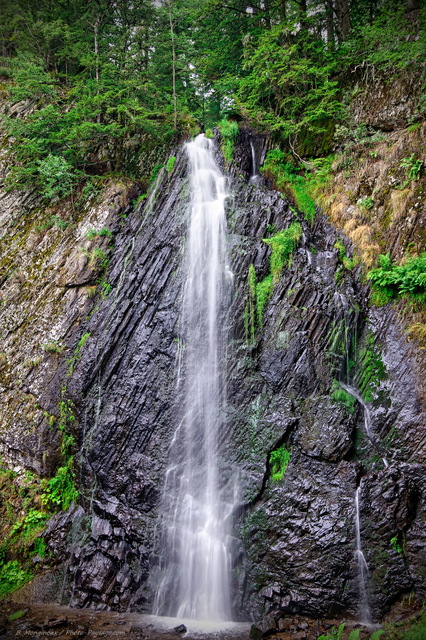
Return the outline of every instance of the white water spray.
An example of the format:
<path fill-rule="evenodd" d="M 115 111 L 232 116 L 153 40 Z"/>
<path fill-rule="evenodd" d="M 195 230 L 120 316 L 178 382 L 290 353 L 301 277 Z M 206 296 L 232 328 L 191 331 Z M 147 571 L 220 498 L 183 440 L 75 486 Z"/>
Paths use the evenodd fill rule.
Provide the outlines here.
<path fill-rule="evenodd" d="M 201 135 L 186 146 L 190 164 L 191 214 L 186 260 L 186 274 L 182 310 L 182 354 L 180 384 L 182 419 L 175 433 L 170 450 L 170 465 L 167 471 L 162 506 L 163 513 L 159 585 L 154 602 L 154 614 L 207 622 L 224 622 L 231 619 L 230 570 L 229 536 L 226 525 L 234 505 L 224 495 L 226 488 L 219 472 L 221 434 L 224 424 L 225 383 L 223 372 L 225 358 L 226 340 L 224 323 L 231 275 L 227 264 L 226 247 L 226 222 L 224 204 L 226 196 L 225 179 L 214 162 L 212 141 Z"/>

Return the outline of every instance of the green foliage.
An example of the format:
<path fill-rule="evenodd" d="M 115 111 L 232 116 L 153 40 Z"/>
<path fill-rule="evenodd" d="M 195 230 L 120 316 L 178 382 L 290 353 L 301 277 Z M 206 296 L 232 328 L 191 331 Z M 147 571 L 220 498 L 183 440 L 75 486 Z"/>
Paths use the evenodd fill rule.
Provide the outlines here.
<path fill-rule="evenodd" d="M 21 610 L 19 610 L 8 616 L 8 621 L 12 622 L 18 619 L 20 619 L 26 615 L 27 611 Z"/>
<path fill-rule="evenodd" d="M 104 271 L 108 268 L 109 264 L 109 260 L 107 254 L 105 250 L 97 246 L 89 255 L 89 264 L 94 267 L 100 271 Z"/>
<path fill-rule="evenodd" d="M 380 629 L 373 632 L 374 633 L 370 636 L 370 640 L 379 640 L 379 638 L 386 632 L 382 629 Z"/>
<path fill-rule="evenodd" d="M 35 509 L 30 509 L 25 517 L 14 524 L 10 532 L 11 537 L 18 533 L 21 538 L 24 542 L 31 540 L 43 529 L 45 524 L 49 517 L 46 513 L 41 512 Z"/>
<path fill-rule="evenodd" d="M 164 166 L 164 164 L 158 164 L 153 168 L 151 173 L 150 180 L 151 183 L 155 181 L 159 173 Z"/>
<path fill-rule="evenodd" d="M 205 137 L 209 139 L 213 139 L 214 137 L 214 136 L 213 132 L 211 128 L 207 128 L 205 132 Z"/>
<path fill-rule="evenodd" d="M 238 136 L 239 130 L 237 122 L 225 119 L 222 119 L 219 124 L 220 134 L 221 132 L 222 143 L 221 147 L 225 159 L 228 163 L 232 161 L 235 147 L 235 143 Z"/>
<path fill-rule="evenodd" d="M 56 197 L 61 198 L 70 195 L 75 185 L 79 182 L 80 176 L 73 168 L 72 164 L 60 156 L 52 155 L 50 152 L 46 157 L 41 160 L 37 161 L 38 167 L 38 178 L 40 182 L 40 193 L 45 197 L 49 199 Z"/>
<path fill-rule="evenodd" d="M 108 297 L 110 293 L 112 288 L 110 283 L 104 281 L 100 283 L 100 291 L 101 295 L 103 298 L 107 298 Z"/>
<path fill-rule="evenodd" d="M 86 332 L 80 339 L 78 343 L 74 352 L 73 356 L 66 361 L 69 366 L 67 372 L 67 376 L 72 375 L 76 362 L 78 361 L 81 355 L 81 352 L 87 340 L 91 336 L 90 332 Z M 65 411 L 70 410 L 64 401 L 61 402 L 65 404 Z M 70 416 L 65 416 L 65 423 L 68 418 Z M 72 416 L 72 411 L 71 414 Z"/>
<path fill-rule="evenodd" d="M 338 256 L 339 260 L 344 268 L 348 270 L 352 270 L 356 264 L 356 260 L 348 257 L 346 252 L 346 248 L 342 242 L 339 240 L 334 244 L 334 248 L 338 250 Z M 336 276 L 337 274 L 340 272 L 336 272 Z"/>
<path fill-rule="evenodd" d="M 375 288 L 376 288 L 391 299 L 396 299 L 403 297 L 412 302 L 426 304 L 426 252 L 424 252 L 417 256 L 405 256 L 399 265 L 392 263 L 389 254 L 384 255 L 380 255 L 378 260 L 379 266 L 369 271 L 368 276 Z"/>
<path fill-rule="evenodd" d="M 374 200 L 373 198 L 369 196 L 365 196 L 365 197 L 358 199 L 356 204 L 361 208 L 368 210 L 372 209 L 374 206 Z"/>
<path fill-rule="evenodd" d="M 106 227 L 102 227 L 100 230 L 92 229 L 90 229 L 86 232 L 85 237 L 90 240 L 96 237 L 106 237 L 111 238 L 112 236 L 112 232 L 108 229 Z"/>
<path fill-rule="evenodd" d="M 176 157 L 174 156 L 170 156 L 166 164 L 166 169 L 168 174 L 171 174 L 175 166 L 176 162 Z"/>
<path fill-rule="evenodd" d="M 18 561 L 14 560 L 0 566 L 0 598 L 1 598 L 19 588 L 34 577 L 33 575 L 22 568 Z"/>
<path fill-rule="evenodd" d="M 36 56 L 28 52 L 18 52 L 14 58 L 3 58 L 2 61 L 5 66 L 3 71 L 14 81 L 10 91 L 10 96 L 13 101 L 30 100 L 47 97 L 52 98 L 57 94 L 57 89 L 55 81 L 51 74 L 47 73 L 41 60 Z"/>
<path fill-rule="evenodd" d="M 53 353 L 60 354 L 65 348 L 65 346 L 55 340 L 53 340 L 48 343 L 43 344 L 42 347 L 45 352 L 49 353 Z"/>
<path fill-rule="evenodd" d="M 352 414 L 355 408 L 356 400 L 352 395 L 347 392 L 342 388 L 337 380 L 333 380 L 331 391 L 331 396 L 334 401 L 339 403 L 346 407 Z"/>
<path fill-rule="evenodd" d="M 414 153 L 409 157 L 404 157 L 400 164 L 400 167 L 405 168 L 407 171 L 408 178 L 415 181 L 419 180 L 424 164 L 423 160 L 415 159 Z"/>
<path fill-rule="evenodd" d="M 42 537 L 38 537 L 34 542 L 33 546 L 34 554 L 34 555 L 38 555 L 39 557 L 44 558 L 46 553 L 46 544 L 43 538 Z"/>
<path fill-rule="evenodd" d="M 392 640 L 396 639 L 399 640 L 423 640 L 426 636 L 426 612 L 424 609 L 419 618 L 412 624 L 410 629 L 405 630 L 401 633 L 396 632 L 395 636 L 392 636 Z"/>
<path fill-rule="evenodd" d="M 292 254 L 297 247 L 297 245 L 302 235 L 302 228 L 299 222 L 293 222 L 287 229 L 277 232 L 269 238 L 264 238 L 263 241 L 271 247 L 270 268 L 270 274 L 261 281 L 256 283 L 256 273 L 253 265 L 250 265 L 248 278 L 249 292 L 249 299 L 247 309 L 245 313 L 246 336 L 250 334 L 253 342 L 256 323 L 254 317 L 254 309 L 256 309 L 257 325 L 262 327 L 264 311 L 273 293 L 274 286 L 279 280 L 282 270 L 289 262 Z"/>
<path fill-rule="evenodd" d="M 238 95 L 238 103 L 243 114 L 249 117 L 259 128 L 278 133 L 283 137 L 295 140 L 308 134 L 317 136 L 327 131 L 328 121 L 342 115 L 342 106 L 338 98 L 338 83 L 333 78 L 336 62 L 323 41 L 306 36 L 302 46 L 292 38 L 292 26 L 286 23 L 276 25 L 261 34 L 258 40 L 250 39 L 244 49 L 244 68 L 248 73 L 241 80 Z"/>
<path fill-rule="evenodd" d="M 255 342 L 256 318 L 256 293 L 257 281 L 255 269 L 253 264 L 250 264 L 248 274 L 248 295 L 244 313 L 244 320 L 245 336 L 247 343 L 252 344 Z"/>
<path fill-rule="evenodd" d="M 383 9 L 374 20 L 369 20 L 366 15 L 360 21 L 352 35 L 342 47 L 341 54 L 345 64 L 352 68 L 361 61 L 366 65 L 384 70 L 402 71 L 406 69 L 418 67 L 424 59 L 425 35 L 423 28 L 418 35 L 413 28 L 413 24 L 405 10 L 404 3 L 397 4 L 389 2 L 383 4 Z"/>
<path fill-rule="evenodd" d="M 79 493 L 75 486 L 75 473 L 73 467 L 73 457 L 70 457 L 66 465 L 58 468 L 54 477 L 50 479 L 46 482 L 45 489 L 41 497 L 43 504 L 53 508 L 58 508 L 62 510 L 66 510 L 70 507 L 72 503 L 78 501 Z"/>
<path fill-rule="evenodd" d="M 270 274 L 261 281 L 256 284 L 256 306 L 258 326 L 262 326 L 263 322 L 263 317 L 264 311 L 271 297 L 273 291 L 274 285 L 274 280 L 272 274 Z"/>
<path fill-rule="evenodd" d="M 271 477 L 274 482 L 280 481 L 284 476 L 286 472 L 290 459 L 291 455 L 291 450 L 288 450 L 284 444 L 277 449 L 271 452 L 269 459 L 271 471 Z"/>
<path fill-rule="evenodd" d="M 271 247 L 270 268 L 274 283 L 278 282 L 280 276 L 283 268 L 287 265 L 302 235 L 302 228 L 299 222 L 293 222 L 288 228 L 275 234 L 270 238 L 263 239 L 264 242 Z"/>
<path fill-rule="evenodd" d="M 298 208 L 304 215 L 308 221 L 313 221 L 316 211 L 316 205 L 315 198 L 326 188 L 331 176 L 331 166 L 335 156 L 318 159 L 309 163 L 310 169 L 302 173 L 297 167 L 289 155 L 278 149 L 275 149 L 268 152 L 263 166 L 261 170 L 269 176 L 274 182 L 277 188 L 287 193 L 293 197 Z"/>
<path fill-rule="evenodd" d="M 391 548 L 399 554 L 402 554 L 403 552 L 402 546 L 400 545 L 398 540 L 398 536 L 393 536 L 395 537 L 391 538 L 390 543 Z"/>
<path fill-rule="evenodd" d="M 348 639 L 349 640 L 360 640 L 360 630 L 358 629 L 353 629 L 350 633 Z"/>
<path fill-rule="evenodd" d="M 342 623 L 338 628 L 334 627 L 332 629 L 327 635 L 323 635 L 319 636 L 318 640 L 341 640 L 343 635 L 343 632 L 345 627 L 345 623 Z"/>

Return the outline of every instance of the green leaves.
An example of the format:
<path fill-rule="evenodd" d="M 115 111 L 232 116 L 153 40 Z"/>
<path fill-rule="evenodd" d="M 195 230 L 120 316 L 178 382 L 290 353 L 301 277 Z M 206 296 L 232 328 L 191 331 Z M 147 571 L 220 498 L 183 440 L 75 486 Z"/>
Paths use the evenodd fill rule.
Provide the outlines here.
<path fill-rule="evenodd" d="M 379 256 L 379 267 L 371 270 L 368 274 L 368 278 L 372 281 L 373 285 L 384 292 L 390 298 L 406 297 L 413 302 L 426 304 L 426 251 L 418 256 L 413 256 L 407 257 L 398 265 L 392 263 L 389 254 Z"/>
<path fill-rule="evenodd" d="M 288 264 L 292 254 L 296 248 L 299 241 L 302 236 L 302 228 L 299 222 L 293 222 L 288 228 L 275 234 L 275 235 L 270 238 L 263 239 L 264 242 L 271 247 L 270 268 L 274 283 L 278 282 L 280 276 L 283 268 Z"/>
<path fill-rule="evenodd" d="M 40 189 L 41 194 L 47 198 L 62 197 L 69 195 L 72 191 L 73 187 L 78 180 L 78 173 L 73 168 L 71 164 L 62 157 L 50 154 L 42 160 L 38 161 L 38 172 L 40 181 L 42 185 Z"/>
<path fill-rule="evenodd" d="M 254 121 L 256 125 L 271 132 L 278 132 L 284 137 L 296 137 L 304 131 L 312 131 L 319 133 L 325 131 L 325 122 L 340 115 L 343 109 L 338 99 L 339 90 L 337 81 L 330 79 L 335 70 L 335 64 L 322 41 L 307 41 L 302 44 L 294 41 L 287 26 L 280 24 L 263 33 L 254 47 L 251 40 L 244 49 L 245 59 L 244 68 L 250 73 L 241 80 L 237 97 L 239 106 L 244 114 Z"/>

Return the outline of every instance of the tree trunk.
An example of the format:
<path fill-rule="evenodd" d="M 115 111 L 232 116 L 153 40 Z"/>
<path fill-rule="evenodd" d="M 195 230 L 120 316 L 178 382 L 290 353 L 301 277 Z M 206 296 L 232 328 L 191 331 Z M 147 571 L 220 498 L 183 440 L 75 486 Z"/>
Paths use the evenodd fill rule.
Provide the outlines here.
<path fill-rule="evenodd" d="M 98 16 L 93 24 L 94 34 L 94 42 L 95 64 L 95 75 L 97 86 L 97 93 L 99 93 L 100 72 L 99 65 L 99 51 L 98 34 L 100 19 Z M 101 121 L 101 116 L 100 111 L 97 115 L 97 123 L 99 124 Z"/>
<path fill-rule="evenodd" d="M 332 51 L 334 51 L 335 47 L 334 19 L 332 2 L 326 2 L 326 18 L 327 36 L 327 40 L 328 48 Z"/>
<path fill-rule="evenodd" d="M 172 87 L 173 97 L 174 119 L 174 129 L 177 129 L 177 106 L 176 83 L 176 62 L 175 41 L 173 24 L 172 15 L 172 6 L 170 0 L 168 3 L 169 17 L 170 29 L 172 48 Z"/>
<path fill-rule="evenodd" d="M 419 9 L 420 7 L 420 1 L 418 0 L 407 0 L 407 8 L 409 11 Z"/>
<path fill-rule="evenodd" d="M 306 29 L 307 23 L 307 0 L 300 0 L 300 11 L 299 15 L 301 30 L 302 30 Z"/>
<path fill-rule="evenodd" d="M 346 40 L 347 37 L 351 29 L 351 25 L 350 10 L 348 0 L 336 0 L 336 6 L 338 21 L 339 30 L 342 40 Z"/>

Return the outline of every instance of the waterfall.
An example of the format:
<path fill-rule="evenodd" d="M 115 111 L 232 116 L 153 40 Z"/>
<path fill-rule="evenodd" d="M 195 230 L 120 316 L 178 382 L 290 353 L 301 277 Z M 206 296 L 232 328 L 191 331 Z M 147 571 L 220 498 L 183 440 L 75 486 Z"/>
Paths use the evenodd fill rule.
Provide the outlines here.
<path fill-rule="evenodd" d="M 224 425 L 225 383 L 223 370 L 226 350 L 225 319 L 232 276 L 228 268 L 226 250 L 226 222 L 224 204 L 227 193 L 224 179 L 213 158 L 214 143 L 202 134 L 186 145 L 190 168 L 191 210 L 189 230 L 186 246 L 185 279 L 182 308 L 181 336 L 182 348 L 178 391 L 181 419 L 172 441 L 169 454 L 170 465 L 167 470 L 163 494 L 160 548 L 160 573 L 154 605 L 154 614 L 185 619 L 220 622 L 231 620 L 230 565 L 229 535 L 226 523 L 233 509 L 229 496 L 225 496 L 226 487 L 220 471 L 221 454 L 220 443 Z"/>
<path fill-rule="evenodd" d="M 258 184 L 261 182 L 261 178 L 257 172 L 256 157 L 254 146 L 252 140 L 250 140 L 250 144 L 252 160 L 252 172 L 251 176 L 249 180 L 249 184 L 253 184 L 254 185 Z"/>
<path fill-rule="evenodd" d="M 362 550 L 361 541 L 360 516 L 359 503 L 359 499 L 361 491 L 361 484 L 356 488 L 355 499 L 355 518 L 356 540 L 356 549 L 355 553 L 357 561 L 358 567 L 359 599 L 359 613 L 362 621 L 369 625 L 371 622 L 371 613 L 370 609 L 367 589 L 368 577 L 368 566 Z"/>
<path fill-rule="evenodd" d="M 380 454 L 382 454 L 382 447 L 378 439 L 375 435 L 372 430 L 372 422 L 370 409 L 358 391 L 352 387 L 341 382 L 340 381 L 340 386 L 348 393 L 353 397 L 359 402 L 363 409 L 364 419 L 364 426 L 366 434 L 372 444 L 378 452 Z M 389 468 L 389 464 L 384 456 L 382 456 L 383 463 L 385 468 Z"/>

